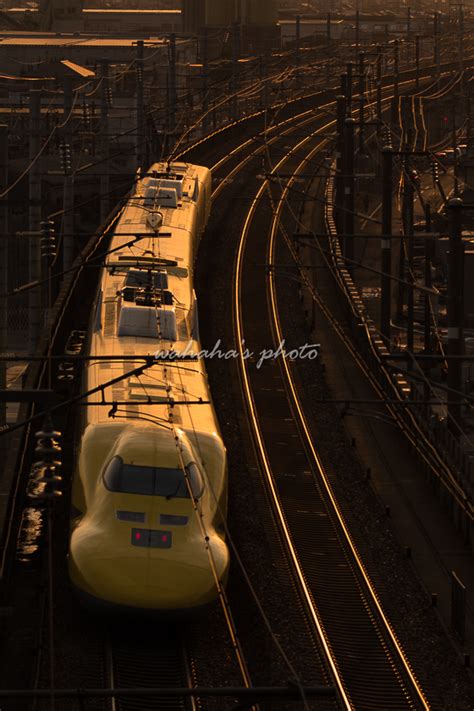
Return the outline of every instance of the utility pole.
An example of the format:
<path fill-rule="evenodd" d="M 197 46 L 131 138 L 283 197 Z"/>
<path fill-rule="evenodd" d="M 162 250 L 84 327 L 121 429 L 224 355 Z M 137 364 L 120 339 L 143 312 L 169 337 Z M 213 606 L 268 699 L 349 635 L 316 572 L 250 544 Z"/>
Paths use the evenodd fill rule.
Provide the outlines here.
<path fill-rule="evenodd" d="M 410 174 L 410 162 L 408 154 L 404 161 L 404 189 L 403 193 L 404 235 L 407 241 L 408 267 L 408 280 L 407 309 L 407 349 L 409 353 L 414 353 L 414 288 L 415 284 L 414 279 L 414 250 L 413 207 L 414 193 L 413 186 Z M 412 361 L 409 359 L 408 368 L 412 368 Z"/>
<path fill-rule="evenodd" d="M 353 76 L 353 65 L 350 61 L 347 65 L 346 82 L 346 91 L 347 105 L 346 107 L 348 116 L 351 116 L 352 112 L 352 92 L 353 86 L 352 88 Z"/>
<path fill-rule="evenodd" d="M 331 33 L 331 12 L 328 12 L 327 15 L 326 27 L 326 31 L 327 47 L 329 48 L 331 45 L 332 40 Z"/>
<path fill-rule="evenodd" d="M 464 82 L 463 80 L 464 60 L 464 7 L 462 3 L 459 3 L 458 8 L 459 39 L 459 55 L 460 87 L 460 92 L 462 95 Z"/>
<path fill-rule="evenodd" d="M 349 116 L 345 121 L 344 141 L 345 145 L 345 162 L 344 194 L 345 198 L 344 203 L 344 237 L 343 244 L 344 250 L 344 255 L 347 259 L 346 263 L 346 267 L 351 274 L 353 269 L 354 249 L 354 243 L 355 201 L 355 177 L 354 154 L 354 142 L 355 120 Z"/>
<path fill-rule="evenodd" d="M 235 121 L 237 118 L 237 95 L 239 83 L 239 66 L 238 62 L 240 55 L 240 26 L 238 22 L 233 22 L 232 47 L 232 76 L 231 93 L 232 97 L 231 104 L 231 111 L 232 117 Z"/>
<path fill-rule="evenodd" d="M 424 352 L 427 354 L 431 353 L 431 319 L 430 294 L 426 290 L 424 298 Z M 434 245 L 432 239 L 425 239 L 424 281 L 426 289 L 431 289 L 432 285 L 431 265 L 431 261 L 434 255 Z M 431 213 L 431 207 L 430 203 L 425 203 L 425 228 L 427 233 L 431 233 L 432 226 Z"/>
<path fill-rule="evenodd" d="M 336 138 L 336 170 L 335 189 L 336 222 L 339 231 L 343 232 L 344 219 L 343 221 L 344 193 L 345 159 L 344 150 L 344 131 L 346 115 L 346 98 L 343 94 L 336 97 L 337 107 Z"/>
<path fill-rule="evenodd" d="M 137 40 L 136 70 L 136 117 L 137 125 L 136 148 L 136 160 L 138 168 L 144 168 L 145 160 L 145 133 L 144 110 L 144 40 Z M 167 109 L 169 113 L 169 107 Z"/>
<path fill-rule="evenodd" d="M 109 108 L 108 104 L 109 88 L 109 68 L 108 61 L 104 59 L 101 63 L 101 84 L 100 107 L 100 153 L 102 161 L 102 167 L 100 179 L 100 218 L 101 224 L 104 224 L 110 210 L 110 165 L 109 132 Z"/>
<path fill-rule="evenodd" d="M 462 381 L 462 360 L 458 357 L 463 355 L 463 306 L 464 284 L 464 246 L 462 240 L 462 201 L 458 198 L 453 198 L 448 201 L 447 206 L 451 224 L 449 246 L 448 277 L 448 297 L 447 304 L 448 326 L 448 426 L 453 435 L 459 436 L 461 423 Z"/>
<path fill-rule="evenodd" d="M 431 303 L 430 294 L 428 290 L 432 288 L 431 262 L 435 253 L 434 246 L 434 242 L 432 238 L 426 238 L 424 244 L 424 252 L 425 256 L 424 267 L 424 283 L 426 290 L 424 296 L 424 353 L 429 355 L 432 351 L 431 346 Z M 432 228 L 431 211 L 431 207 L 430 203 L 425 203 L 425 228 L 427 233 L 430 233 Z M 431 392 L 429 381 L 425 379 L 424 386 L 424 398 L 426 401 L 430 400 Z"/>
<path fill-rule="evenodd" d="M 397 38 L 394 42 L 394 70 L 393 93 L 394 93 L 393 100 L 392 123 L 394 125 L 397 121 L 399 101 L 399 42 Z"/>
<path fill-rule="evenodd" d="M 356 10 L 356 15 L 355 36 L 355 43 L 356 57 L 359 51 L 360 39 L 360 13 L 358 7 Z"/>
<path fill-rule="evenodd" d="M 420 36 L 417 34 L 415 38 L 415 54 L 416 76 L 416 81 L 415 86 L 417 92 L 419 90 L 420 74 Z"/>
<path fill-rule="evenodd" d="M 358 68 L 359 76 L 359 156 L 363 155 L 365 152 L 364 133 L 365 129 L 364 108 L 365 100 L 365 88 L 364 84 L 365 76 L 365 68 L 364 64 L 365 56 L 362 51 L 359 55 L 359 70 Z"/>
<path fill-rule="evenodd" d="M 440 58 L 439 35 L 439 17 L 438 12 L 435 12 L 433 16 L 433 30 L 434 52 L 433 61 L 436 67 L 436 75 L 439 81 L 440 71 Z"/>
<path fill-rule="evenodd" d="M 176 76 L 176 35 L 171 32 L 169 40 L 169 104 L 168 108 L 169 124 L 169 133 L 173 134 L 176 130 L 176 107 L 177 103 Z"/>
<path fill-rule="evenodd" d="M 300 83 L 300 59 L 301 61 L 300 53 L 301 31 L 300 21 L 301 19 L 299 13 L 296 17 L 295 26 L 295 62 L 296 70 L 295 74 L 296 82 L 296 88 L 298 91 Z"/>
<path fill-rule="evenodd" d="M 208 50 L 208 41 L 207 26 L 203 28 L 202 49 L 202 108 L 203 114 L 202 125 L 203 133 L 206 134 L 209 126 L 209 118 L 208 114 L 209 108 L 209 98 L 208 94 L 209 90 L 209 73 Z"/>
<path fill-rule="evenodd" d="M 75 249 L 74 248 L 74 179 L 71 162 L 72 148 L 72 112 L 73 104 L 72 83 L 70 79 L 66 78 L 64 82 L 64 95 L 63 120 L 64 125 L 62 136 L 63 151 L 62 155 L 64 178 L 63 211 L 62 227 L 63 237 L 63 266 L 64 270 L 69 269 L 73 262 Z"/>
<path fill-rule="evenodd" d="M 382 50 L 381 46 L 377 46 L 376 73 L 376 109 L 378 125 L 377 126 L 377 132 L 379 136 L 380 134 L 382 123 Z"/>
<path fill-rule="evenodd" d="M 29 172 L 29 231 L 33 233 L 37 232 L 40 226 L 42 197 L 41 184 L 41 158 L 31 165 Z M 33 161 L 39 153 L 41 146 L 41 91 L 32 89 L 29 95 L 29 134 L 30 138 L 29 145 L 29 161 Z M 28 348 L 30 354 L 34 354 L 39 336 L 41 321 L 41 296 L 39 286 L 29 290 L 28 297 L 29 332 L 28 337 Z M 41 268 L 40 243 L 36 236 L 30 236 L 29 241 L 29 281 L 41 280 Z"/>
<path fill-rule="evenodd" d="M 46 331 L 50 333 L 51 325 L 51 308 L 52 304 L 51 281 L 51 269 L 56 253 L 56 241 L 55 236 L 54 223 L 49 220 L 41 221 L 40 229 L 41 235 L 41 253 L 43 281 L 41 288 L 42 293 L 41 300 L 41 305 L 45 316 L 44 319 Z"/>
<path fill-rule="evenodd" d="M 381 255 L 381 332 L 386 340 L 386 345 L 390 350 L 391 328 L 391 264 L 392 260 L 391 249 L 392 221 L 392 184 L 393 178 L 392 145 L 385 145 L 382 150 L 382 222 Z"/>
<path fill-rule="evenodd" d="M 8 290 L 8 198 L 6 197 L 0 200 L 0 294 L 5 294 Z M 0 123 L 0 192 L 4 191 L 8 184 L 8 125 Z M 8 299 L 0 296 L 0 352 L 5 353 L 8 348 Z M 5 361 L 0 362 L 0 390 L 6 390 L 7 384 L 7 366 Z M 6 425 L 6 402 L 0 402 L 0 426 Z M 1 440 L 0 445 L 0 455 L 5 455 L 5 444 Z"/>
<path fill-rule="evenodd" d="M 268 53 L 266 52 L 259 56 L 259 77 L 261 84 L 261 97 L 262 107 L 265 111 L 268 107 L 269 100 L 268 75 Z"/>
<path fill-rule="evenodd" d="M 407 52 L 408 50 L 411 34 L 411 7 L 407 7 L 407 13 L 406 28 L 406 32 Z"/>
<path fill-rule="evenodd" d="M 457 151 L 457 137 L 456 114 L 456 105 L 454 101 L 452 104 L 452 137 L 453 159 L 453 188 L 455 198 L 459 195 L 459 186 L 458 177 L 459 169 Z"/>

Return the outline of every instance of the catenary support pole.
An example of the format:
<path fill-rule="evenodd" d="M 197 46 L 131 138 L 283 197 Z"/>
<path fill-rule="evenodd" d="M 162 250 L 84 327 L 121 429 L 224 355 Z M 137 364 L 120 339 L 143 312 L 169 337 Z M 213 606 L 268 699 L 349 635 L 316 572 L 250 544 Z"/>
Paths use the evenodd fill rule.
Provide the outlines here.
<path fill-rule="evenodd" d="M 8 290 L 8 206 L 7 197 L 0 199 L 0 293 L 6 293 Z M 0 124 L 0 192 L 6 189 L 8 182 L 8 125 L 4 124 Z M 0 352 L 5 352 L 8 348 L 8 298 L 0 298 Z M 0 390 L 5 390 L 7 382 L 7 374 L 6 361 L 0 362 Z M 0 405 L 0 427 L 6 423 L 6 403 L 2 402 Z M 4 443 L 0 441 L 0 454 L 4 454 Z"/>
<path fill-rule="evenodd" d="M 381 250 L 381 334 L 386 338 L 386 345 L 390 349 L 391 327 L 391 275 L 392 263 L 391 246 L 393 197 L 392 192 L 393 171 L 392 154 L 392 147 L 389 145 L 385 145 L 382 151 L 382 227 Z"/>
<path fill-rule="evenodd" d="M 29 232 L 36 232 L 40 229 L 42 196 L 41 185 L 41 166 L 42 162 L 41 157 L 31 166 L 29 173 Z M 29 146 L 29 161 L 33 161 L 40 151 L 41 145 L 41 125 L 40 121 L 41 109 L 41 91 L 32 89 L 29 95 L 29 133 L 30 137 Z M 40 287 L 30 289 L 28 296 L 28 348 L 31 355 L 35 353 L 41 325 L 41 300 Z M 41 270 L 40 241 L 34 236 L 29 239 L 29 281 L 41 280 Z"/>
<path fill-rule="evenodd" d="M 176 50 L 176 35 L 171 32 L 169 39 L 169 105 L 168 110 L 169 124 L 169 133 L 173 135 L 176 131 L 176 119 L 177 97 L 177 73 Z"/>
<path fill-rule="evenodd" d="M 392 125 L 396 124 L 398 119 L 399 97 L 399 42 L 397 38 L 394 42 L 394 62 L 393 85 L 393 93 L 392 116 Z"/>
<path fill-rule="evenodd" d="M 300 84 L 300 75 L 301 53 L 301 49 L 300 45 L 301 41 L 301 18 L 299 14 L 296 16 L 295 27 L 295 68 L 296 66 L 295 79 L 296 88 L 298 91 Z"/>
<path fill-rule="evenodd" d="M 411 176 L 411 168 L 409 156 L 406 156 L 404 163 L 404 185 L 403 200 L 404 222 L 404 233 L 407 246 L 408 268 L 407 317 L 407 349 L 409 353 L 414 353 L 414 289 L 415 285 L 414 270 L 414 230 L 413 226 L 414 216 L 414 191 Z M 408 368 L 412 368 L 412 361 L 408 360 Z"/>
<path fill-rule="evenodd" d="M 136 149 L 135 153 L 136 157 L 137 168 L 145 168 L 145 131 L 144 108 L 144 40 L 137 40 L 136 67 L 136 121 L 137 125 L 136 134 Z M 169 113 L 169 106 L 167 110 Z"/>
<path fill-rule="evenodd" d="M 355 177 L 354 144 L 355 121 L 352 117 L 345 118 L 344 145 L 345 151 L 344 204 L 344 255 L 347 259 L 346 268 L 351 272 L 353 268 L 352 260 L 354 259 L 354 248 L 355 200 Z"/>
<path fill-rule="evenodd" d="M 426 290 L 424 297 L 424 353 L 431 353 L 431 298 L 430 293 Z M 434 245 L 432 239 L 426 239 L 424 243 L 425 258 L 424 265 L 424 280 L 426 289 L 431 289 L 432 285 L 431 262 L 434 255 Z M 430 233 L 432 228 L 431 209 L 430 203 L 425 203 L 425 228 L 427 233 Z"/>
<path fill-rule="evenodd" d="M 344 183 L 345 155 L 344 157 L 344 133 L 346 113 L 346 99 L 344 95 L 338 95 L 336 99 L 337 105 L 336 142 L 336 172 L 335 189 L 336 221 L 339 231 L 343 231 Z"/>
<path fill-rule="evenodd" d="M 232 31 L 232 72 L 231 93 L 232 97 L 231 102 L 231 118 L 237 119 L 237 113 L 238 99 L 237 94 L 239 86 L 239 65 L 238 61 L 240 56 L 240 24 L 234 21 Z"/>
<path fill-rule="evenodd" d="M 208 114 L 209 108 L 209 63 L 208 36 L 207 27 L 204 27 L 202 31 L 203 32 L 202 41 L 202 105 L 203 117 L 202 124 L 203 132 L 207 133 L 209 126 L 209 118 Z"/>
<path fill-rule="evenodd" d="M 102 60 L 101 65 L 101 80 L 100 111 L 100 150 L 102 165 L 100 180 L 100 216 L 101 224 L 104 224 L 110 210 L 110 165 L 109 120 L 108 92 L 109 88 L 109 65 L 107 60 Z"/>
<path fill-rule="evenodd" d="M 358 69 L 359 77 L 359 147 L 358 145 L 359 155 L 363 155 L 365 152 L 365 142 L 364 138 L 365 128 L 364 112 L 365 98 L 365 56 L 362 51 L 359 55 L 359 65 Z"/>
<path fill-rule="evenodd" d="M 418 92 L 420 80 L 420 36 L 416 34 L 415 41 L 415 60 L 416 72 L 415 87 Z"/>
<path fill-rule="evenodd" d="M 376 107 L 377 119 L 378 123 L 377 130 L 378 135 L 380 135 L 382 123 L 382 50 L 381 46 L 377 46 L 376 71 Z"/>
<path fill-rule="evenodd" d="M 72 122 L 73 100 L 72 83 L 70 78 L 65 78 L 63 86 L 64 91 L 63 120 L 64 126 L 62 130 L 62 139 L 63 146 L 67 147 L 63 156 L 67 156 L 64 168 L 64 182 L 63 205 L 64 212 L 62 221 L 63 263 L 64 270 L 69 269 L 74 260 L 75 247 L 74 232 L 75 225 L 74 214 L 74 177 L 72 167 L 72 157 L 73 141 Z"/>
<path fill-rule="evenodd" d="M 448 356 L 459 356 L 463 354 L 463 304 L 464 282 L 464 251 L 462 239 L 462 201 L 458 198 L 450 198 L 447 206 L 450 219 L 450 228 L 448 274 L 448 298 L 447 305 L 448 327 Z M 462 389 L 462 360 L 458 358 L 448 359 L 448 388 L 450 388 L 448 404 L 448 426 L 453 435 L 459 436 L 462 419 L 461 407 L 462 397 L 460 393 Z"/>

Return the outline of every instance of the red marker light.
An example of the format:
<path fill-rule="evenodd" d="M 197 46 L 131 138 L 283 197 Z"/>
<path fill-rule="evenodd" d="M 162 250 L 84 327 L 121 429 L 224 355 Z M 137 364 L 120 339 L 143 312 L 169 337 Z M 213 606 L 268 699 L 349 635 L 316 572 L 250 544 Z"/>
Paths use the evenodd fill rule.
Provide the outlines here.
<path fill-rule="evenodd" d="M 136 532 L 135 534 L 135 538 L 136 540 L 140 540 L 141 538 L 141 534 L 140 532 Z"/>
<path fill-rule="evenodd" d="M 162 542 L 167 542 L 168 538 L 167 539 L 167 535 L 163 535 L 162 538 Z"/>

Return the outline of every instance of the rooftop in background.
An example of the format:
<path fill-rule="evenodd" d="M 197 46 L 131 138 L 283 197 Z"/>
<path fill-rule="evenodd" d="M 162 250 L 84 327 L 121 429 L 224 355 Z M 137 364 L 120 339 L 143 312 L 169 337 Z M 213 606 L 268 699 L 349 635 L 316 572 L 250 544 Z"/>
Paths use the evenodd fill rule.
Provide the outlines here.
<path fill-rule="evenodd" d="M 61 34 L 37 32 L 29 32 L 21 33 L 0 31 L 0 48 L 2 45 L 17 46 L 49 46 L 78 47 L 131 47 L 136 48 L 137 40 L 134 38 L 99 38 L 92 36 L 78 36 L 71 34 Z M 158 37 L 153 39 L 153 46 L 161 44 L 167 44 L 167 40 Z"/>

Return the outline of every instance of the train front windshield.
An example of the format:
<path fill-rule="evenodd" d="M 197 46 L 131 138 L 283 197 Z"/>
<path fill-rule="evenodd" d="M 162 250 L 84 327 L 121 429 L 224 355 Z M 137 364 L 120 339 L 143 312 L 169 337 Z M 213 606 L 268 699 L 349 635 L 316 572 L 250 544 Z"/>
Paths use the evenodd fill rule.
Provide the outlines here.
<path fill-rule="evenodd" d="M 103 479 L 105 487 L 112 492 L 164 497 L 168 499 L 175 498 L 190 498 L 190 488 L 195 498 L 199 498 L 202 494 L 203 486 L 202 478 L 196 464 L 192 463 L 186 466 L 186 475 L 181 468 L 151 467 L 124 463 L 120 456 L 116 456 L 111 459 L 104 472 Z"/>

